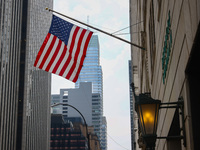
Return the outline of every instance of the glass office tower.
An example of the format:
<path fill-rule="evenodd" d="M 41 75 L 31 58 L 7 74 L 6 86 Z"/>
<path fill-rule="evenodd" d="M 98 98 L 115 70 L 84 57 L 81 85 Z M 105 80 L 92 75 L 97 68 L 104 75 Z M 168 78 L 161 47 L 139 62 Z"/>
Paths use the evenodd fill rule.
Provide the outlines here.
<path fill-rule="evenodd" d="M 78 88 L 81 81 L 82 82 L 92 82 L 92 93 L 97 95 L 95 96 L 94 94 L 92 100 L 93 101 L 92 108 L 92 120 L 94 128 L 95 133 L 98 135 L 100 141 L 106 140 L 101 138 L 103 138 L 102 133 L 102 128 L 101 130 L 102 125 L 103 109 L 103 86 L 102 69 L 100 65 L 100 59 L 99 44 L 99 40 L 97 35 L 93 35 L 88 46 L 88 47 L 85 60 L 81 71 L 78 79 L 76 83 L 75 82 L 75 87 Z M 102 143 L 101 141 L 101 145 L 102 147 Z"/>
<path fill-rule="evenodd" d="M 87 52 L 86 54 L 86 58 L 85 58 L 83 66 L 78 79 L 75 85 L 76 89 L 77 87 L 78 89 L 80 82 L 92 82 L 92 92 L 95 93 L 100 93 L 100 94 L 102 98 L 103 92 L 102 75 L 102 69 L 100 65 L 100 61 L 99 56 L 100 58 L 99 47 L 99 42 L 98 37 L 97 35 L 93 35 L 88 46 Z"/>

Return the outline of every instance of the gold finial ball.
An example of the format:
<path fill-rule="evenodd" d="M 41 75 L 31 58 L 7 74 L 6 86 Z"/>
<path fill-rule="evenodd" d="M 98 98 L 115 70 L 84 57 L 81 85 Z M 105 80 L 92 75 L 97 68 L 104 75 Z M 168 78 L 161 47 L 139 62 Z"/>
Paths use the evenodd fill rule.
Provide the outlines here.
<path fill-rule="evenodd" d="M 48 10 L 48 8 L 46 6 L 46 10 Z"/>

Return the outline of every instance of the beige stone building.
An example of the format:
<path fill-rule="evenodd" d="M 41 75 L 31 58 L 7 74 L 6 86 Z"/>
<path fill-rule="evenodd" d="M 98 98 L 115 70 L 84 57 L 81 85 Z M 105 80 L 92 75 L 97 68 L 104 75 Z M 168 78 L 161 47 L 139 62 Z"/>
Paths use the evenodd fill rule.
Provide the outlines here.
<path fill-rule="evenodd" d="M 100 140 L 99 139 L 97 135 L 96 135 L 94 131 L 94 127 L 92 126 L 88 126 L 88 131 L 90 142 L 90 150 L 101 150 Z M 86 128 L 85 126 L 81 124 L 77 124 L 78 127 L 80 127 L 81 131 L 85 137 L 87 137 Z"/>
<path fill-rule="evenodd" d="M 161 100 L 162 102 L 177 102 L 179 97 L 183 97 L 184 103 L 184 124 L 186 128 L 186 146 L 184 146 L 182 139 L 157 139 L 155 149 L 160 150 L 200 150 L 200 130 L 199 111 L 198 111 L 200 103 L 199 89 L 200 81 L 200 62 L 197 61 L 200 59 L 200 0 L 130 0 L 130 25 L 131 41 L 145 48 L 145 51 L 133 46 L 131 48 L 131 54 L 133 69 L 133 81 L 135 84 L 135 89 L 137 94 L 141 93 L 150 92 L 152 98 Z M 171 109 L 160 109 L 159 113 L 157 132 L 157 136 L 161 137 L 166 136 L 171 136 L 182 135 L 183 133 L 180 129 L 183 125 L 179 115 L 175 109 Z M 137 145 L 136 149 L 146 149 L 141 140 L 138 140 L 140 137 L 140 133 L 137 133 L 138 137 L 136 140 Z M 135 117 L 135 123 L 137 126 L 137 117 Z"/>

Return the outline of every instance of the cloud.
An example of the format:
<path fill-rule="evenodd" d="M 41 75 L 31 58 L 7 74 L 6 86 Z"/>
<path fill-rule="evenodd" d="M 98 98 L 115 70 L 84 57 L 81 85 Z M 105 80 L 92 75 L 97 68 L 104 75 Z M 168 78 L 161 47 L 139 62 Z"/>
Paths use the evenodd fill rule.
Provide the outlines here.
<path fill-rule="evenodd" d="M 88 0 L 82 0 L 80 3 L 80 0 L 69 1 L 63 0 L 56 0 L 56 2 L 54 2 L 54 9 L 59 12 L 71 17 L 75 19 L 77 19 L 81 21 L 87 22 L 87 16 L 95 16 L 100 13 L 101 9 L 101 5 L 97 3 L 99 2 L 98 1 Z"/>
<path fill-rule="evenodd" d="M 127 75 L 129 73 L 127 72 L 123 72 L 124 70 L 128 71 L 128 61 L 130 58 L 130 51 L 127 45 L 118 47 L 119 46 L 119 42 L 118 44 L 116 44 L 118 48 L 115 49 L 115 46 L 112 47 L 112 45 L 106 47 L 109 48 L 113 49 L 108 52 L 106 52 L 108 56 L 109 55 L 112 55 L 112 58 L 109 57 L 107 58 L 102 57 L 101 60 L 101 64 L 103 68 L 104 78 L 105 80 L 110 77 L 114 76 L 118 76 L 124 73 L 125 74 Z M 112 52 L 115 53 L 115 51 L 120 51 L 118 52 L 119 54 L 117 55 L 113 55 Z M 105 50 L 101 48 L 101 51 L 108 51 L 107 50 L 106 48 Z M 127 76 L 125 76 L 123 77 L 127 78 Z"/>
<path fill-rule="evenodd" d="M 75 86 L 76 85 L 72 82 L 60 76 L 53 74 L 52 75 L 51 90 L 51 94 L 58 94 L 60 93 L 60 89 L 67 88 L 74 88 Z"/>
<path fill-rule="evenodd" d="M 130 130 L 130 126 L 127 124 L 130 124 L 130 119 L 131 118 L 122 116 L 118 116 L 114 118 L 109 117 L 108 116 L 107 121 L 113 123 L 109 125 L 107 129 L 108 131 L 108 137 L 107 135 L 108 143 L 108 149 L 113 150 L 118 150 L 125 149 L 125 148 L 130 150 L 131 145 L 131 141 L 129 137 L 131 136 Z"/>
<path fill-rule="evenodd" d="M 119 41 L 115 40 L 109 40 L 113 42 L 107 42 L 106 46 L 102 48 L 101 46 L 101 51 L 106 51 L 104 55 L 112 55 L 110 56 L 101 57 L 101 63 L 103 71 L 104 89 L 104 113 L 107 118 L 107 122 L 108 134 L 116 141 L 114 142 L 108 135 L 107 140 L 108 138 L 108 143 L 109 149 L 113 149 L 118 150 L 123 148 L 120 146 L 130 149 L 131 145 L 130 146 L 131 141 L 130 136 L 131 138 L 130 131 L 131 133 L 130 126 L 130 109 L 129 104 L 130 106 L 129 91 L 129 82 L 128 65 L 128 61 L 130 58 L 130 52 L 129 45 L 124 43 L 120 43 Z M 118 144 L 115 143 L 117 142 Z"/>

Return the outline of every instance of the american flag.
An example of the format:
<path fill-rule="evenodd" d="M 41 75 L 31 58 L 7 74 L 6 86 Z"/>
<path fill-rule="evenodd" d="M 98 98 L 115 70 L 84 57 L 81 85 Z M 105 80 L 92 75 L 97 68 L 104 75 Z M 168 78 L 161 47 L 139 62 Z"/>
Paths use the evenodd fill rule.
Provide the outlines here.
<path fill-rule="evenodd" d="M 56 74 L 65 78 L 73 82 L 76 82 L 79 74 L 83 65 L 83 62 L 85 58 L 88 45 L 93 32 L 90 31 L 77 26 L 70 23 L 54 15 L 53 16 L 51 26 L 49 32 L 46 37 L 39 51 L 35 61 L 34 66 L 43 70 Z"/>

